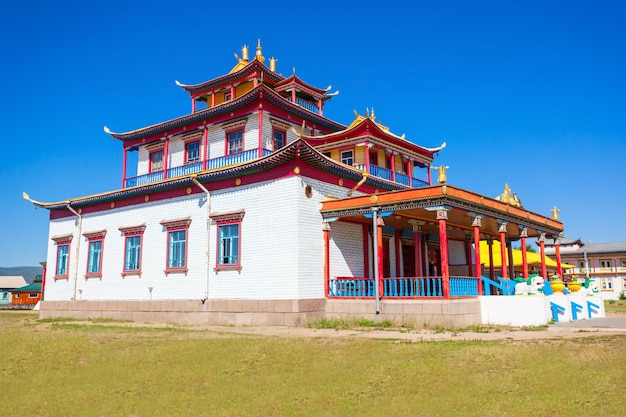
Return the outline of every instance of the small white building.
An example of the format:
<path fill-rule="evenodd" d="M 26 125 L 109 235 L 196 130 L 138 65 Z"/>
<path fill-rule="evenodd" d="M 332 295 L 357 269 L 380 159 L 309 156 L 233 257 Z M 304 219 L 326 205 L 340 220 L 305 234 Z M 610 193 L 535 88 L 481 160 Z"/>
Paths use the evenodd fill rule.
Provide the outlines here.
<path fill-rule="evenodd" d="M 566 271 L 564 275 L 567 281 L 573 276 L 577 276 L 579 280 L 594 279 L 599 282 L 601 294 L 604 299 L 618 299 L 626 290 L 626 242 L 609 242 L 599 243 L 583 242 L 579 239 L 572 239 L 564 237 L 558 239 L 560 246 L 560 252 L 563 262 L 576 266 Z M 556 253 L 553 239 L 546 243 L 546 253 L 552 255 Z"/>

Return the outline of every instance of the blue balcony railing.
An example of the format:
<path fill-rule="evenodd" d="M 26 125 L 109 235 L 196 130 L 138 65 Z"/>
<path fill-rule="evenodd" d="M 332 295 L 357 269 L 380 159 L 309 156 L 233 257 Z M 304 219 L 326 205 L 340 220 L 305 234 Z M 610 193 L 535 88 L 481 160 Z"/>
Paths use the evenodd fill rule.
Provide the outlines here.
<path fill-rule="evenodd" d="M 425 187 L 429 185 L 428 182 L 414 177 L 412 177 L 411 180 L 411 185 L 414 189 L 415 188 Z"/>
<path fill-rule="evenodd" d="M 126 179 L 125 183 L 125 187 L 132 187 L 142 185 L 159 181 L 163 179 L 163 171 L 159 171 L 139 176 L 133 177 Z"/>
<path fill-rule="evenodd" d="M 388 169 L 373 165 L 370 166 L 370 171 L 371 175 L 391 181 L 392 179 L 392 171 Z"/>
<path fill-rule="evenodd" d="M 197 162 L 197 163 L 185 165 L 168 169 L 168 178 L 176 177 L 180 176 L 187 175 L 198 172 L 202 170 L 202 162 Z"/>
<path fill-rule="evenodd" d="M 318 106 L 315 104 L 306 101 L 297 97 L 296 98 L 296 104 L 312 112 L 317 114 L 318 112 Z M 291 97 L 287 97 L 287 101 L 292 101 Z"/>
<path fill-rule="evenodd" d="M 409 186 L 409 176 L 400 173 L 396 173 L 395 176 L 395 182 L 402 184 L 406 186 Z"/>
<path fill-rule="evenodd" d="M 253 160 L 258 158 L 258 148 L 231 155 L 211 159 L 207 161 L 207 169 L 215 169 Z M 125 187 L 133 187 L 163 180 L 163 171 L 159 171 L 153 173 L 132 177 L 125 180 Z M 171 168 L 167 170 L 167 177 L 172 178 L 192 174 L 203 170 L 203 162 L 197 162 L 192 164 L 188 164 Z M 262 149 L 262 156 L 267 156 L 273 152 L 267 149 Z"/>
<path fill-rule="evenodd" d="M 441 276 L 434 277 L 399 277 L 382 278 L 382 284 L 383 290 L 381 296 L 388 298 L 444 298 L 443 285 L 443 280 Z M 364 297 L 366 298 L 375 297 L 375 283 L 373 278 L 351 277 L 337 277 L 329 281 L 329 297 Z M 473 296 L 478 296 L 478 279 L 475 277 L 449 277 L 450 291 L 450 296 L 454 297 Z"/>

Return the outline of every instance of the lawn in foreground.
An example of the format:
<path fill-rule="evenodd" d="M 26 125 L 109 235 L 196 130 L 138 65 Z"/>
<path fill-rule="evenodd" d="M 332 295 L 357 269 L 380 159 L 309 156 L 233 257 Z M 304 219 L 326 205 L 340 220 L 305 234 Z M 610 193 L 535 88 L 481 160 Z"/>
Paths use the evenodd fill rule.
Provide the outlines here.
<path fill-rule="evenodd" d="M 586 415 L 607 416 L 626 415 L 626 407 L 622 397 L 626 374 L 626 336 L 592 337 L 558 341 L 492 342 L 473 341 L 402 343 L 392 340 L 360 340 L 339 338 L 289 339 L 229 335 L 183 329 L 172 330 L 116 327 L 104 323 L 91 326 L 38 322 L 30 315 L 0 313 L 0 340 L 1 344 L 0 379 L 4 398 L 19 406 L 21 415 L 63 416 L 270 416 L 520 416 L 537 415 L 570 416 Z"/>

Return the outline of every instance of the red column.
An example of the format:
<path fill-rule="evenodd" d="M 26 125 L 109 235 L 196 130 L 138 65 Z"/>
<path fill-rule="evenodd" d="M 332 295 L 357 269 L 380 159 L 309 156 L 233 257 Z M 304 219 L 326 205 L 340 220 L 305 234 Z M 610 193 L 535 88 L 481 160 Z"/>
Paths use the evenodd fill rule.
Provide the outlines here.
<path fill-rule="evenodd" d="M 370 173 L 370 164 L 371 162 L 370 159 L 369 144 L 366 140 L 365 145 L 365 172 Z"/>
<path fill-rule="evenodd" d="M 195 113 L 196 111 L 196 101 L 193 97 L 192 99 L 192 113 Z"/>
<path fill-rule="evenodd" d="M 406 173 L 409 177 L 409 187 L 412 187 L 413 185 L 413 163 L 411 163 L 411 160 L 410 157 L 406 164 Z"/>
<path fill-rule="evenodd" d="M 563 273 L 561 260 L 560 247 L 560 240 L 558 236 L 557 235 L 554 239 L 555 247 L 555 251 L 557 266 L 557 272 L 560 278 L 563 279 Z"/>
<path fill-rule="evenodd" d="M 487 241 L 489 250 L 489 258 L 490 278 L 491 280 L 495 280 L 495 275 L 493 259 L 493 241 L 490 237 Z"/>
<path fill-rule="evenodd" d="M 391 179 L 394 183 L 395 181 L 395 176 L 396 172 L 395 167 L 395 155 L 392 151 L 391 157 L 390 155 L 391 169 L 391 173 L 392 177 Z"/>
<path fill-rule="evenodd" d="M 384 222 L 382 218 L 378 216 L 377 221 L 377 243 L 376 241 L 377 246 L 376 250 L 378 251 L 378 259 L 379 281 L 379 295 L 382 299 L 384 292 L 384 288 L 383 281 L 384 277 L 383 254 L 383 230 Z"/>
<path fill-rule="evenodd" d="M 475 216 L 472 224 L 473 228 L 474 249 L 475 261 L 475 266 L 474 270 L 475 276 L 478 281 L 478 294 L 481 295 L 483 294 L 482 279 L 481 263 L 480 242 L 480 228 L 482 224 L 482 216 Z"/>
<path fill-rule="evenodd" d="M 323 116 L 322 104 L 322 100 L 320 98 L 318 101 L 318 115 Z"/>
<path fill-rule="evenodd" d="M 524 279 L 528 279 L 528 274 L 527 251 L 526 246 L 527 228 L 523 227 L 521 230 L 520 234 L 521 238 L 521 249 L 522 255 L 523 277 Z"/>
<path fill-rule="evenodd" d="M 122 188 L 126 188 L 126 184 L 127 166 L 127 153 L 128 151 L 125 147 L 123 150 L 123 173 L 122 184 Z"/>
<path fill-rule="evenodd" d="M 442 209 L 437 211 L 437 218 L 439 225 L 440 248 L 441 264 L 441 270 L 443 293 L 444 300 L 450 298 L 449 268 L 448 264 L 449 262 L 448 253 L 447 230 L 447 209 Z"/>
<path fill-rule="evenodd" d="M 296 92 L 295 88 L 292 88 L 292 103 L 295 104 L 296 104 Z"/>
<path fill-rule="evenodd" d="M 263 109 L 259 107 L 258 114 L 258 119 L 259 117 L 258 124 L 258 156 L 260 159 L 263 155 Z M 285 142 L 286 140 L 288 138 L 285 138 Z"/>
<path fill-rule="evenodd" d="M 231 100 L 234 100 L 235 98 L 235 89 L 234 85 L 232 85 L 230 86 Z"/>
<path fill-rule="evenodd" d="M 169 144 L 169 136 L 166 135 L 165 140 L 165 145 L 163 159 L 163 179 L 167 179 L 168 164 Z"/>
<path fill-rule="evenodd" d="M 548 279 L 547 274 L 545 258 L 545 242 L 544 244 L 545 237 L 545 233 L 541 233 L 538 240 L 539 240 L 540 246 L 541 267 L 542 277 L 546 280 Z"/>
<path fill-rule="evenodd" d="M 330 226 L 328 222 L 323 222 L 324 247 L 324 296 L 328 298 L 329 292 L 330 267 Z"/>
<path fill-rule="evenodd" d="M 211 98 L 211 107 L 214 107 L 215 105 L 216 98 L 215 97 L 215 91 L 212 91 Z"/>
<path fill-rule="evenodd" d="M 41 301 L 44 301 L 44 296 L 46 283 L 47 271 L 47 262 L 41 262 L 42 268 L 42 278 L 41 297 Z"/>
<path fill-rule="evenodd" d="M 427 176 L 428 184 L 431 185 L 432 185 L 431 178 L 431 169 L 429 165 L 427 168 Z"/>
<path fill-rule="evenodd" d="M 205 123 L 203 131 L 203 151 L 204 149 L 203 156 L 203 170 L 207 170 L 208 154 L 208 127 Z"/>
<path fill-rule="evenodd" d="M 507 270 L 507 264 L 506 259 L 507 261 L 506 250 L 506 223 L 502 222 L 499 227 L 499 231 L 501 251 L 501 263 L 502 279 L 508 279 Z"/>

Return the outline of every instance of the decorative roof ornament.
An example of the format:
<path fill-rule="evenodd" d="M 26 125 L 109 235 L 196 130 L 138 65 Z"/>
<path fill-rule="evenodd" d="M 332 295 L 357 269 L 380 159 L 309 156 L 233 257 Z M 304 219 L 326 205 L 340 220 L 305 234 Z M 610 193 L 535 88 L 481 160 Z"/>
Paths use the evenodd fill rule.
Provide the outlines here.
<path fill-rule="evenodd" d="M 258 39 L 258 43 L 256 49 L 256 54 L 255 59 L 262 63 L 265 61 L 265 57 L 262 54 L 262 50 L 261 43 L 260 39 Z"/>
<path fill-rule="evenodd" d="M 495 199 L 503 202 L 512 206 L 518 207 L 522 208 L 523 207 L 520 199 L 518 198 L 516 193 L 511 191 L 509 184 L 505 182 L 505 187 L 503 193 L 495 198 Z"/>
<path fill-rule="evenodd" d="M 558 221 L 559 219 L 559 213 L 560 209 L 558 209 L 555 205 L 552 210 L 552 219 Z"/>
<path fill-rule="evenodd" d="M 430 166 L 430 169 L 437 170 L 438 175 L 437 179 L 438 183 L 443 184 L 447 183 L 447 169 L 451 167 L 448 166 L 443 165 L 439 166 Z"/>

